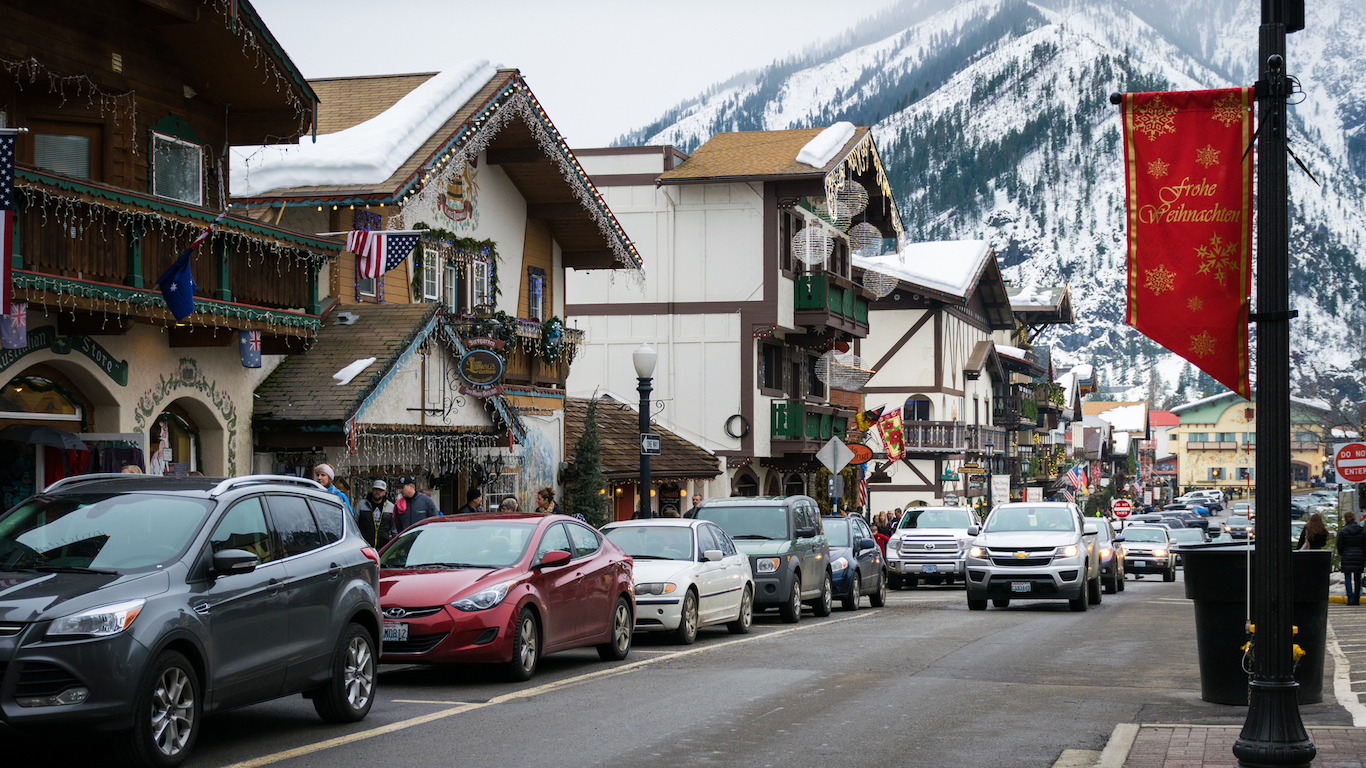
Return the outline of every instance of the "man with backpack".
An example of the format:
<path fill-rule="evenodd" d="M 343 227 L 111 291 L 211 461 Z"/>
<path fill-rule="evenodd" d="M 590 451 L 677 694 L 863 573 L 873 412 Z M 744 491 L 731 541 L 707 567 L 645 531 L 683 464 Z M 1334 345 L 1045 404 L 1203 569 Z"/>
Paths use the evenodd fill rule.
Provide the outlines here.
<path fill-rule="evenodd" d="M 355 516 L 357 525 L 366 541 L 376 548 L 382 547 L 395 536 L 394 504 L 387 500 L 387 482 L 376 478 L 368 495 L 357 503 Z"/>

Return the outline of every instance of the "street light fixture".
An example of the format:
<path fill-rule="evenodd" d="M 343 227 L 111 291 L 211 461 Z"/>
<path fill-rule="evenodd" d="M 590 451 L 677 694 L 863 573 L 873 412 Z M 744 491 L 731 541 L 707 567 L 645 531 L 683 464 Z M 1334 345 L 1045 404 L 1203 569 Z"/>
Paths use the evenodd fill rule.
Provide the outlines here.
<path fill-rule="evenodd" d="M 658 357 L 658 353 L 647 344 L 642 344 L 632 355 L 633 363 L 638 377 L 639 409 L 639 431 L 641 435 L 641 454 L 639 458 L 639 514 L 641 518 L 648 519 L 653 517 L 651 493 L 651 477 L 650 456 L 644 453 L 644 435 L 650 432 L 650 397 L 652 390 L 652 380 Z"/>

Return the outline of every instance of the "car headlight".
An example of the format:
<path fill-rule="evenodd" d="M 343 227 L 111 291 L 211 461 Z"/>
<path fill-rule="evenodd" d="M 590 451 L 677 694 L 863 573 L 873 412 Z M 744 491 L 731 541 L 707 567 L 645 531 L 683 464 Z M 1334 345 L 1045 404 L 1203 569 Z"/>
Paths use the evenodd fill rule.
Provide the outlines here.
<path fill-rule="evenodd" d="M 1167 549 L 1157 548 L 1152 551 L 1152 557 L 1165 557 L 1168 553 Z"/>
<path fill-rule="evenodd" d="M 973 558 L 982 559 L 986 558 L 986 552 L 982 547 L 976 546 L 972 546 L 969 550 L 969 556 Z"/>
<path fill-rule="evenodd" d="M 1111 556 L 1112 552 L 1111 548 L 1105 547 L 1100 550 L 1101 558 L 1108 558 Z"/>
<path fill-rule="evenodd" d="M 499 604 L 506 596 L 512 583 L 504 583 L 491 587 L 473 595 L 455 601 L 450 604 L 459 610 L 467 612 L 486 610 Z"/>
<path fill-rule="evenodd" d="M 658 582 L 652 583 L 644 583 L 636 584 L 634 588 L 635 594 L 639 596 L 644 595 L 658 595 L 669 594 L 676 590 L 676 584 L 672 583 Z"/>
<path fill-rule="evenodd" d="M 145 600 L 139 599 L 131 601 L 100 607 L 54 620 L 46 632 L 46 637 L 105 637 L 115 635 L 127 629 L 137 617 L 145 604 Z"/>
<path fill-rule="evenodd" d="M 761 558 L 755 561 L 756 573 L 773 573 L 777 571 L 779 566 L 780 558 Z"/>
<path fill-rule="evenodd" d="M 1073 557 L 1077 555 L 1078 551 L 1078 547 L 1075 545 L 1068 545 L 1070 546 L 1061 547 L 1056 550 L 1056 556 L 1063 557 Z"/>
<path fill-rule="evenodd" d="M 847 568 L 849 565 L 848 559 L 844 557 L 840 557 L 835 560 L 832 565 L 832 569 L 836 571 L 841 571 Z"/>

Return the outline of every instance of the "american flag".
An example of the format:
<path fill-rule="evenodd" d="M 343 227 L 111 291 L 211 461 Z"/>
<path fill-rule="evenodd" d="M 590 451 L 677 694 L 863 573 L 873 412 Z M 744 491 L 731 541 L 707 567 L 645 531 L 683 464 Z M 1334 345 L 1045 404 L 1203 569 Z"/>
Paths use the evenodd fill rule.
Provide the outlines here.
<path fill-rule="evenodd" d="M 1061 492 L 1062 496 L 1070 503 L 1075 503 L 1075 496 L 1072 489 L 1066 487 L 1062 487 Z"/>
<path fill-rule="evenodd" d="M 418 242 L 421 233 L 406 231 L 381 231 L 353 230 L 347 234 L 347 250 L 356 254 L 359 277 L 363 279 L 377 279 L 403 261 Z"/>
<path fill-rule="evenodd" d="M 1078 490 L 1082 489 L 1086 484 L 1086 475 L 1081 465 L 1073 466 L 1066 474 L 1065 477 L 1071 485 L 1073 489 Z"/>
<path fill-rule="evenodd" d="M 15 155 L 15 133 L 0 131 L 0 307 L 8 311 L 12 301 L 12 273 L 13 241 L 15 217 L 14 175 Z"/>
<path fill-rule="evenodd" d="M 868 494 L 867 471 L 864 466 L 859 466 L 858 481 L 857 504 L 862 510 L 866 512 L 868 508 Z"/>

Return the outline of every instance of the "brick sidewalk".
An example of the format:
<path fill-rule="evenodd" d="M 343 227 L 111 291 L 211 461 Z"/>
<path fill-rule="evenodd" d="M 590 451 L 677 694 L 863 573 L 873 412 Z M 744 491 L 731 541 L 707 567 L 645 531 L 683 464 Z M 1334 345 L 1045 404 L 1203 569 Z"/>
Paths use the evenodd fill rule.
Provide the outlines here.
<path fill-rule="evenodd" d="M 1124 764 L 1125 768 L 1236 768 L 1238 762 L 1231 751 L 1240 731 L 1241 727 L 1141 726 Z M 1311 765 L 1321 768 L 1366 768 L 1366 728 L 1311 728 L 1307 730 L 1317 749 L 1317 756 Z"/>

